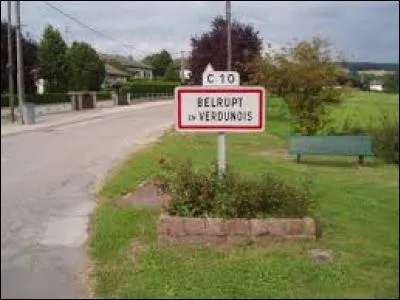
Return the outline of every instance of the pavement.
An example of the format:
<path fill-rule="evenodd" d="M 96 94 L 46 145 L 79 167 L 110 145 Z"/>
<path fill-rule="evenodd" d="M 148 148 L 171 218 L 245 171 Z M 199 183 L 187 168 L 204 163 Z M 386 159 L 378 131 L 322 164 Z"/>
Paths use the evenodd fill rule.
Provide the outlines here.
<path fill-rule="evenodd" d="M 127 106 L 122 106 L 104 107 L 95 109 L 78 111 L 72 111 L 36 117 L 36 121 L 35 124 L 25 125 L 18 123 L 11 124 L 11 123 L 1 125 L 1 136 L 15 135 L 21 133 L 38 130 L 38 129 L 51 128 L 68 124 L 80 122 L 87 120 L 99 118 L 121 112 L 133 111 L 147 107 L 156 106 L 166 102 L 165 101 L 160 101 L 146 102 L 139 104 Z"/>
<path fill-rule="evenodd" d="M 89 297 L 80 285 L 77 276 L 88 261 L 85 246 L 88 236 L 87 229 L 89 218 L 95 206 L 95 199 L 90 191 L 106 175 L 108 170 L 125 158 L 128 154 L 145 146 L 156 139 L 174 123 L 173 101 L 159 101 L 158 102 L 64 114 L 43 117 L 34 125 L 2 125 L 1 134 L 1 298 L 17 298 L 42 299 L 51 298 L 62 299 L 71 298 L 76 299 Z"/>

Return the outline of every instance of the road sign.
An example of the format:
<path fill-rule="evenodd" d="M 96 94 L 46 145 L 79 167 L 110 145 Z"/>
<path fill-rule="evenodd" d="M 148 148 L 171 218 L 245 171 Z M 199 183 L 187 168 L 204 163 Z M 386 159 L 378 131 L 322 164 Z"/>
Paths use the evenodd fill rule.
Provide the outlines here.
<path fill-rule="evenodd" d="M 238 132 L 263 131 L 265 126 L 264 115 L 265 117 L 265 91 L 263 87 L 253 86 L 208 87 L 198 86 L 192 86 L 190 87 L 176 87 L 175 92 L 176 118 L 176 128 L 178 131 L 217 132 Z"/>
<path fill-rule="evenodd" d="M 202 80 L 203 86 L 239 86 L 240 84 L 240 76 L 238 72 L 234 71 L 214 71 L 212 65 L 208 64 L 202 75 Z"/>

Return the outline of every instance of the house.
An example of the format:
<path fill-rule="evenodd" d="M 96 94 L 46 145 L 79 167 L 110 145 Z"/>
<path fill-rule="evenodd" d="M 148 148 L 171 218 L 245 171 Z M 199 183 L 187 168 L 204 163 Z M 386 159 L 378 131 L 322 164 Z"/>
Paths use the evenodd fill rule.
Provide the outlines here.
<path fill-rule="evenodd" d="M 110 87 L 115 84 L 118 83 L 125 83 L 131 75 L 127 72 L 122 71 L 107 63 L 105 65 L 105 78 L 103 83 L 103 87 Z"/>
<path fill-rule="evenodd" d="M 181 63 L 181 59 L 175 59 L 173 62 L 174 68 L 176 69 L 179 76 L 179 78 L 183 79 L 184 80 L 190 80 L 190 79 L 192 75 L 192 71 L 188 68 L 186 66 L 190 65 L 188 59 L 184 59 L 183 66 L 183 73 L 182 75 Z"/>
<path fill-rule="evenodd" d="M 369 85 L 370 92 L 371 91 L 378 91 L 380 92 L 384 90 L 383 83 L 381 81 L 377 80 L 372 80 Z"/>
<path fill-rule="evenodd" d="M 192 76 L 192 72 L 190 70 L 186 69 L 184 69 L 183 72 L 183 79 L 186 80 L 190 80 L 191 76 Z M 182 78 L 182 73 L 181 71 L 179 72 L 180 78 Z"/>
<path fill-rule="evenodd" d="M 152 67 L 142 63 L 135 60 L 130 56 L 126 57 L 121 55 L 99 54 L 100 58 L 107 64 L 111 65 L 115 69 L 117 69 L 129 75 L 128 77 L 131 77 L 135 79 L 153 79 L 153 69 Z"/>

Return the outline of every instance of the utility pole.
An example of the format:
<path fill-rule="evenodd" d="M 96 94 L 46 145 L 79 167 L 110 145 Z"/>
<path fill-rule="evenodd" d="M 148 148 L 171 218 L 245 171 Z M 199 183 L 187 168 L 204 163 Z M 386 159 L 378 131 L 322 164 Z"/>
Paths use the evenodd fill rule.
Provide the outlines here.
<path fill-rule="evenodd" d="M 226 152 L 225 133 L 221 131 L 218 135 L 218 174 L 221 175 L 225 173 L 226 169 Z M 227 71 L 231 71 L 231 1 L 226 1 L 226 12 L 227 34 Z"/>
<path fill-rule="evenodd" d="M 180 74 L 181 82 L 184 82 L 185 78 L 184 73 L 184 51 L 181 51 L 181 69 Z"/>
<path fill-rule="evenodd" d="M 23 61 L 23 57 L 21 39 L 21 33 L 20 10 L 20 1 L 16 1 L 15 5 L 16 23 L 17 21 L 16 28 L 16 33 L 17 55 L 17 76 L 18 94 L 20 114 L 22 124 L 24 124 L 23 114 L 24 100 L 24 82 Z"/>
<path fill-rule="evenodd" d="M 231 1 L 226 1 L 226 12 L 227 32 L 227 71 L 231 71 L 232 53 L 231 34 Z"/>
<path fill-rule="evenodd" d="M 11 5 L 11 1 L 7 1 L 8 15 L 7 37 L 8 41 L 8 64 L 9 86 L 9 105 L 11 113 L 11 122 L 13 123 L 15 122 L 14 101 L 14 76 L 13 78 L 14 72 L 13 56 L 12 49 L 12 36 L 11 38 L 12 30 Z"/>

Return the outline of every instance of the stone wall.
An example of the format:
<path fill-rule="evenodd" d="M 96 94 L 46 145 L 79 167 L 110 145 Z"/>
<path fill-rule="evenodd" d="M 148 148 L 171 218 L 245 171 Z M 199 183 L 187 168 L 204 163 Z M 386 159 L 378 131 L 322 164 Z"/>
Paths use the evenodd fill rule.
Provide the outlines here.
<path fill-rule="evenodd" d="M 210 218 L 194 218 L 171 216 L 164 213 L 160 217 L 157 226 L 158 241 L 162 243 L 184 243 L 207 244 L 216 244 L 234 242 L 246 240 L 251 240 L 256 242 L 261 241 L 296 239 L 314 240 L 316 237 L 316 226 L 313 218 L 295 218 L 297 219 L 283 218 L 255 219 L 232 219 Z"/>

